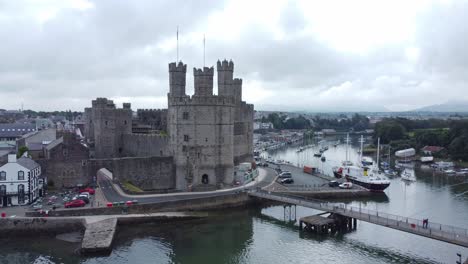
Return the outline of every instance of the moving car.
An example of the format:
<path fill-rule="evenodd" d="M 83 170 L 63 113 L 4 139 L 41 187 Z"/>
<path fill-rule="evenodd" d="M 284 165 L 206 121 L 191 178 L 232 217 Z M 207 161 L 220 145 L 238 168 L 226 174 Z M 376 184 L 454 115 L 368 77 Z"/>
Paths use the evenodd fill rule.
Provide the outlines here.
<path fill-rule="evenodd" d="M 346 189 L 351 189 L 352 187 L 352 183 L 350 182 L 345 182 L 341 184 L 340 183 L 339 188 Z"/>
<path fill-rule="evenodd" d="M 287 178 L 283 179 L 279 182 L 282 184 L 290 184 L 294 183 L 294 180 L 291 178 Z"/>
<path fill-rule="evenodd" d="M 280 173 L 278 177 L 281 178 L 292 178 L 292 176 L 291 172 L 285 171 L 284 171 Z"/>
<path fill-rule="evenodd" d="M 74 200 L 70 202 L 65 203 L 65 208 L 80 207 L 84 207 L 86 204 L 83 200 L 77 199 L 75 200 Z"/>

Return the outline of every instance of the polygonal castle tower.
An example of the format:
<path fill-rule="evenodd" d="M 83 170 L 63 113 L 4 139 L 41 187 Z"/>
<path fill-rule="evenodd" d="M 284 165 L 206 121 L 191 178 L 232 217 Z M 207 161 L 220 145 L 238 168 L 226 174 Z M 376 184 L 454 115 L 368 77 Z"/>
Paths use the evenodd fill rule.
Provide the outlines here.
<path fill-rule="evenodd" d="M 186 96 L 186 65 L 181 62 L 169 64 L 169 76 L 170 90 L 168 94 L 168 115 L 167 126 L 170 139 L 169 145 L 173 155 L 176 168 L 176 189 L 199 188 L 212 189 L 232 184 L 234 179 L 234 165 L 240 162 L 252 160 L 253 118 L 253 106 L 242 101 L 242 79 L 233 79 L 234 64 L 225 60 L 217 63 L 218 79 L 218 95 L 213 94 L 214 67 L 199 69 L 194 68 L 194 96 Z"/>

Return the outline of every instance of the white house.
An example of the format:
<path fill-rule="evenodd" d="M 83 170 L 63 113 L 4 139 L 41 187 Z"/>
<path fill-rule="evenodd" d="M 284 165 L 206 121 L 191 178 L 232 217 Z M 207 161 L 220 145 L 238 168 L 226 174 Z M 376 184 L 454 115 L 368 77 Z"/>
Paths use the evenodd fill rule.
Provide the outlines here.
<path fill-rule="evenodd" d="M 42 196 L 43 179 L 40 179 L 41 173 L 41 169 L 40 165 L 31 159 L 26 157 L 22 157 L 17 159 L 15 154 L 8 155 L 8 163 L 7 163 L 0 167 L 0 206 L 20 205 L 27 204 L 34 202 L 38 197 Z"/>

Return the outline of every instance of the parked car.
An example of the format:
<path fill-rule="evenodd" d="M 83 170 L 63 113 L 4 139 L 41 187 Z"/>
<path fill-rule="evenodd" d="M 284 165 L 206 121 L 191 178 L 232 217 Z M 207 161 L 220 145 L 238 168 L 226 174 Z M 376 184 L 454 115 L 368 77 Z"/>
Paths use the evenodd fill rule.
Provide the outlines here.
<path fill-rule="evenodd" d="M 346 189 L 351 189 L 352 187 L 352 183 L 350 182 L 345 182 L 341 184 L 340 183 L 339 188 Z"/>
<path fill-rule="evenodd" d="M 281 178 L 292 178 L 292 174 L 289 172 L 285 171 L 281 173 L 280 173 L 278 177 Z"/>
<path fill-rule="evenodd" d="M 77 199 L 82 200 L 87 204 L 90 202 L 89 198 L 83 195 L 79 195 L 77 198 Z"/>
<path fill-rule="evenodd" d="M 92 188 L 89 187 L 82 189 L 78 192 L 81 193 L 86 192 L 92 195 L 93 195 L 95 194 L 95 190 Z"/>
<path fill-rule="evenodd" d="M 328 183 L 329 187 L 338 187 L 340 185 L 339 182 L 335 181 L 331 181 Z"/>
<path fill-rule="evenodd" d="M 80 207 L 84 207 L 86 204 L 83 200 L 77 199 L 75 200 L 74 200 L 70 202 L 65 203 L 65 208 Z"/>
<path fill-rule="evenodd" d="M 279 182 L 282 184 L 290 184 L 294 183 L 294 180 L 291 178 L 287 178 L 283 179 Z"/>
<path fill-rule="evenodd" d="M 78 195 L 81 196 L 86 196 L 88 199 L 90 197 L 90 193 L 86 192 L 82 192 Z"/>

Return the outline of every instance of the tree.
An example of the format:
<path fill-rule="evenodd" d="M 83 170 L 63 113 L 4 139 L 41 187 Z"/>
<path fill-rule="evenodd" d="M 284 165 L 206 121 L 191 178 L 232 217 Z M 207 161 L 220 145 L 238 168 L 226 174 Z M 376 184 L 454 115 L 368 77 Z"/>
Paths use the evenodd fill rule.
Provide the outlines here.
<path fill-rule="evenodd" d="M 26 146 L 22 146 L 20 147 L 19 147 L 17 155 L 18 159 L 19 158 L 26 152 L 28 151 L 28 148 Z"/>

